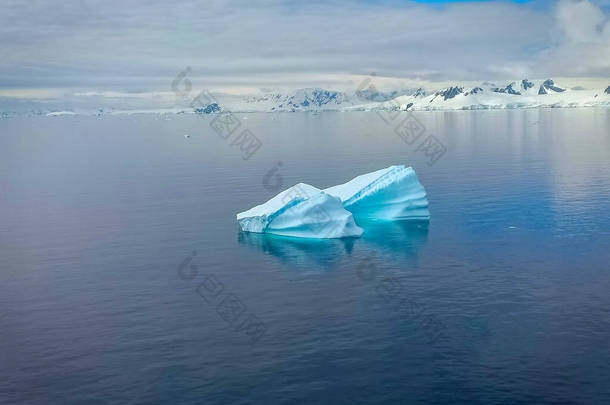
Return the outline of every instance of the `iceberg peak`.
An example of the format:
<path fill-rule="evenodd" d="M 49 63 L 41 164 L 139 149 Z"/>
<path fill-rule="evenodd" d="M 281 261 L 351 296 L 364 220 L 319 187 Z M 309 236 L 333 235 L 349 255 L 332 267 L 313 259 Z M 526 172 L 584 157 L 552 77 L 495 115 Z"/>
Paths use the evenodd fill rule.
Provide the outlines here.
<path fill-rule="evenodd" d="M 269 233 L 286 236 L 309 238 L 330 238 L 359 237 L 363 232 L 362 228 L 357 226 L 351 213 L 343 208 L 340 199 L 327 194 L 313 186 L 303 183 L 299 183 L 280 193 L 265 203 L 254 207 L 244 212 L 237 214 L 237 219 L 242 231 L 262 233 Z"/>
<path fill-rule="evenodd" d="M 346 183 L 325 189 L 324 192 L 339 197 L 345 208 L 353 213 L 356 220 L 366 219 L 381 220 L 429 220 L 430 216 L 426 193 L 413 168 L 402 165 L 396 165 L 383 169 L 358 176 Z"/>

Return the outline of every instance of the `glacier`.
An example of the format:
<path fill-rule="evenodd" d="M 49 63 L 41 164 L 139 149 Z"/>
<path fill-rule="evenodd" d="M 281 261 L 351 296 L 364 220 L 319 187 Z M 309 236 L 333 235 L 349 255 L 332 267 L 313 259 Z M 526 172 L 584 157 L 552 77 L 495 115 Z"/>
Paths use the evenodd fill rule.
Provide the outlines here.
<path fill-rule="evenodd" d="M 307 238 L 333 238 L 358 237 L 362 235 L 363 229 L 356 225 L 352 213 L 344 209 L 340 199 L 330 195 L 315 187 L 304 183 L 300 183 L 280 193 L 265 203 L 254 207 L 237 215 L 237 220 L 242 231 L 260 233 L 269 233 L 284 236 Z"/>
<path fill-rule="evenodd" d="M 364 231 L 356 222 L 360 221 L 365 222 L 369 220 L 404 221 L 412 220 L 427 221 L 430 217 L 426 192 L 412 168 L 401 165 L 396 165 L 358 176 L 348 182 L 322 190 L 304 183 L 300 183 L 283 191 L 268 201 L 236 215 L 241 230 L 245 232 L 264 233 L 295 237 L 324 239 L 329 238 L 360 237 Z"/>
<path fill-rule="evenodd" d="M 387 168 L 358 176 L 346 183 L 325 189 L 324 192 L 337 197 L 342 201 L 343 207 L 352 213 L 356 221 L 367 220 L 415 220 L 428 221 L 430 217 L 426 192 L 413 169 L 402 165 L 395 165 Z"/>

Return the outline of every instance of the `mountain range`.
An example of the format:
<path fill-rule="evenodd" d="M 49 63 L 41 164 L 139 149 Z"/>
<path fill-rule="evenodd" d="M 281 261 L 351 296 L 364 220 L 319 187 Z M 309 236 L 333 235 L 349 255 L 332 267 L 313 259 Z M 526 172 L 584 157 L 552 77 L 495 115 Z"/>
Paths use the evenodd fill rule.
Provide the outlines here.
<path fill-rule="evenodd" d="M 556 83 L 553 79 L 535 80 L 522 79 L 499 85 L 487 82 L 471 87 L 456 85 L 433 91 L 421 88 L 400 90 L 389 92 L 378 91 L 372 86 L 352 92 L 345 92 L 316 88 L 301 89 L 291 93 L 272 93 L 239 99 L 240 97 L 224 100 L 227 110 L 234 111 L 252 112 L 257 111 L 272 112 L 324 111 L 413 110 L 459 110 L 509 108 L 566 107 L 610 106 L 610 88 L 593 90 L 567 88 Z"/>
<path fill-rule="evenodd" d="M 91 92 L 71 93 L 55 99 L 29 99 L 0 97 L 0 119 L 21 115 L 72 115 L 76 114 L 97 115 L 131 113 L 183 113 L 214 114 L 226 112 L 303 112 L 343 111 L 410 110 L 453 110 L 575 107 L 610 107 L 610 86 L 593 89 L 578 87 L 569 88 L 551 79 L 535 80 L 521 79 L 502 83 L 485 82 L 472 86 L 457 84 L 438 89 L 406 88 L 389 91 L 380 91 L 368 80 L 352 91 L 340 91 L 318 88 L 306 88 L 288 92 L 270 92 L 254 95 L 244 95 L 213 93 L 208 97 L 209 105 L 194 102 L 195 92 L 185 97 L 178 97 L 172 92 L 131 93 L 109 92 Z"/>

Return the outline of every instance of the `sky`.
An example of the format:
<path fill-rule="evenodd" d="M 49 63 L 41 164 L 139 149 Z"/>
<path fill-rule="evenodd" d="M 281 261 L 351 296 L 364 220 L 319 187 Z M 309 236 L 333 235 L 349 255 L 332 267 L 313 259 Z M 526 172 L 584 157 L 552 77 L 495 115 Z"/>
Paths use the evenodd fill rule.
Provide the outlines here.
<path fill-rule="evenodd" d="M 153 0 L 66 0 L 50 5 L 48 1 L 3 0 L 0 20 L 0 90 L 24 94 L 30 89 L 74 88 L 100 90 L 148 91 L 167 88 L 174 77 L 188 66 L 199 83 L 208 88 L 238 92 L 260 89 L 265 90 L 316 86 L 340 89 L 350 87 L 363 76 L 375 72 L 389 86 L 417 84 L 557 77 L 610 79 L 610 0 L 512 1 L 438 1 L 370 0 L 300 1 L 279 0 L 193 1 L 170 2 Z"/>

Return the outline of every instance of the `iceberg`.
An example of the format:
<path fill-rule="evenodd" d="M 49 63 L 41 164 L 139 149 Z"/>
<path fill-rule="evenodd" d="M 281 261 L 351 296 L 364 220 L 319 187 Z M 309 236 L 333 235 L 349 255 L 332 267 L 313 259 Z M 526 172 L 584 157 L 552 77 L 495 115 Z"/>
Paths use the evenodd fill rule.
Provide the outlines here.
<path fill-rule="evenodd" d="M 356 221 L 367 220 L 419 220 L 426 221 L 430 219 L 427 196 L 424 188 L 420 183 L 414 169 L 402 165 L 397 165 L 358 176 L 346 183 L 322 190 L 327 194 L 338 197 L 342 202 L 344 208 L 352 213 Z"/>
<path fill-rule="evenodd" d="M 400 164 L 358 176 L 346 183 L 322 190 L 304 183 L 300 183 L 280 193 L 265 203 L 237 214 L 237 220 L 243 232 L 264 233 L 305 238 L 331 238 L 360 237 L 364 231 L 355 222 L 371 220 L 404 221 L 413 220 L 428 221 L 430 217 L 426 192 L 412 168 Z"/>
<path fill-rule="evenodd" d="M 237 220 L 242 231 L 260 233 L 268 233 L 285 236 L 308 238 L 331 238 L 358 237 L 363 234 L 363 229 L 356 225 L 352 213 L 344 208 L 340 199 L 308 184 L 300 183 L 280 193 L 265 203 L 254 207 L 244 212 L 237 214 Z"/>

